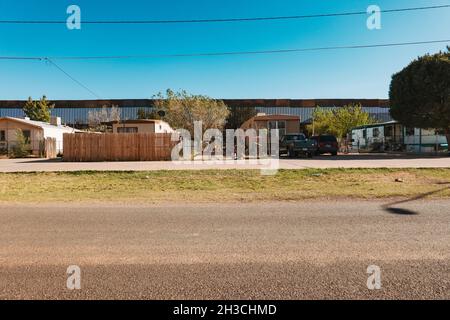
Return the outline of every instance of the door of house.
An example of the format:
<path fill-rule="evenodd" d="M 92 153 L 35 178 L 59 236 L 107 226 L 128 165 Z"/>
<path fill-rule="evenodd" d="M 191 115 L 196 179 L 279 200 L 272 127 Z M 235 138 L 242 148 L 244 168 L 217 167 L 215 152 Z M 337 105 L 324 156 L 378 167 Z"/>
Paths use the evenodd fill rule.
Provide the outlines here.
<path fill-rule="evenodd" d="M 268 125 L 269 133 L 270 135 L 270 130 L 274 129 L 278 129 L 279 130 L 279 134 L 280 140 L 285 134 L 286 136 L 286 121 L 268 121 Z"/>

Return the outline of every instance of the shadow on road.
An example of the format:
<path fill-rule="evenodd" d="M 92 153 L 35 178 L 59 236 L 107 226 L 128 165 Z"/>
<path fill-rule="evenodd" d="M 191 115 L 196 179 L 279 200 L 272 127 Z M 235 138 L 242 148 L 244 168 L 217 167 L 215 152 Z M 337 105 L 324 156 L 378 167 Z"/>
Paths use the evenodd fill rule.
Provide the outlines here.
<path fill-rule="evenodd" d="M 401 154 L 371 153 L 365 154 L 340 154 L 337 156 L 325 155 L 315 156 L 312 160 L 347 160 L 351 161 L 352 160 L 372 160 L 370 161 L 377 160 L 404 160 L 411 159 L 409 160 L 420 159 L 440 159 L 450 157 L 446 154 L 438 155 L 425 155 L 405 154 Z"/>
<path fill-rule="evenodd" d="M 62 162 L 62 158 L 57 158 L 55 159 L 30 159 L 19 162 L 17 163 L 53 163 Z"/>
<path fill-rule="evenodd" d="M 387 207 L 383 209 L 391 214 L 402 215 L 416 215 L 420 214 L 418 212 L 407 209 L 399 208 L 395 208 Z"/>
<path fill-rule="evenodd" d="M 437 193 L 444 191 L 449 188 L 450 188 L 450 182 L 440 182 L 439 185 L 448 185 L 447 187 L 443 188 L 433 191 L 422 194 L 409 199 L 394 202 L 386 204 L 382 206 L 383 210 L 384 210 L 392 214 L 401 215 L 416 215 L 420 214 L 418 212 L 407 209 L 395 207 L 398 205 L 415 201 L 420 200 Z"/>

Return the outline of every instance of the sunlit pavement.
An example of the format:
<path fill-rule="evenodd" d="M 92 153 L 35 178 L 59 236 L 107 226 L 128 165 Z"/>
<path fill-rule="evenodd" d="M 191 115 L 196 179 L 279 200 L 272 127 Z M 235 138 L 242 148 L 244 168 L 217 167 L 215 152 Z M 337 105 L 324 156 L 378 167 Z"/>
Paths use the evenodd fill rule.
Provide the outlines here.
<path fill-rule="evenodd" d="M 156 205 L 142 206 L 101 205 L 97 204 L 11 205 L 0 205 L 0 298 L 27 299 L 110 299 L 114 298 L 159 299 L 321 299 L 325 298 L 348 299 L 370 298 L 379 299 L 450 299 L 450 200 L 434 201 L 416 201 L 388 206 L 378 201 L 329 201 L 292 203 Z M 69 291 L 66 286 L 67 268 L 70 264 L 81 267 L 81 290 Z M 381 268 L 382 290 L 368 290 L 367 285 L 367 268 L 372 264 Z"/>
<path fill-rule="evenodd" d="M 269 168 L 268 164 L 257 164 L 246 161 L 233 161 L 231 160 L 219 163 L 203 162 L 186 163 L 169 161 L 165 162 L 84 162 L 86 163 L 65 162 L 58 160 L 28 159 L 2 159 L 0 162 L 0 172 L 27 172 L 72 171 L 84 171 L 88 170 L 99 171 L 143 171 L 166 170 L 199 170 L 222 169 L 260 169 Z M 347 154 L 334 157 L 325 155 L 311 159 L 293 159 L 281 158 L 278 163 L 272 164 L 281 169 L 330 168 L 450 168 L 450 157 L 446 156 L 438 157 L 433 157 L 380 154 Z"/>

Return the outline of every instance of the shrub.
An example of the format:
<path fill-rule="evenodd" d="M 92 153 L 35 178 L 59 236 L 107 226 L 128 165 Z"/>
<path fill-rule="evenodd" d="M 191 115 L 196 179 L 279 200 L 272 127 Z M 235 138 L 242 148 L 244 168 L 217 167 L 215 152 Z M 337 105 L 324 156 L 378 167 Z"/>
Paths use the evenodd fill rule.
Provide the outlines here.
<path fill-rule="evenodd" d="M 15 158 L 22 158 L 27 156 L 31 153 L 31 149 L 30 142 L 24 135 L 22 131 L 23 130 L 18 129 L 16 132 L 16 143 L 12 148 L 11 156 Z"/>

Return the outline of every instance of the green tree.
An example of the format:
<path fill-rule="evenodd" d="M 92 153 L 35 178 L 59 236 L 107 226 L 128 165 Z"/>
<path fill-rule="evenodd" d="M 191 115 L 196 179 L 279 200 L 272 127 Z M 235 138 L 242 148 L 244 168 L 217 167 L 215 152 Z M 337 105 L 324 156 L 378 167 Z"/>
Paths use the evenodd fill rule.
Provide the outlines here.
<path fill-rule="evenodd" d="M 45 95 L 38 101 L 34 101 L 30 96 L 23 109 L 24 113 L 32 120 L 38 121 L 49 122 L 51 117 L 51 111 L 54 107 L 54 104 L 50 104 Z"/>
<path fill-rule="evenodd" d="M 313 115 L 313 125 L 308 126 L 308 131 L 310 132 L 314 131 L 315 134 L 332 134 L 339 138 L 345 138 L 347 134 L 352 130 L 350 129 L 363 125 L 372 124 L 376 122 L 370 115 L 369 113 L 365 112 L 360 104 L 348 105 L 331 110 L 325 110 L 319 107 L 317 107 Z"/>
<path fill-rule="evenodd" d="M 394 119 L 407 126 L 426 129 L 431 128 L 445 130 L 449 144 L 450 141 L 450 48 L 448 46 L 447 51 L 438 53 L 433 55 L 427 55 L 417 58 L 401 71 L 392 76 L 389 95 L 390 100 L 391 114 Z"/>
<path fill-rule="evenodd" d="M 169 123 L 173 128 L 180 129 L 187 129 L 193 137 L 194 121 L 202 121 L 204 131 L 208 129 L 223 129 L 230 112 L 223 101 L 213 99 L 203 95 L 194 95 L 190 94 L 185 91 L 177 92 L 168 89 L 165 95 L 160 93 L 155 98 L 157 99 L 155 103 L 156 110 L 155 112 L 163 111 L 165 115 L 164 114 L 163 120 Z"/>
<path fill-rule="evenodd" d="M 316 107 L 313 113 L 312 120 L 312 124 L 307 126 L 307 130 L 311 136 L 312 135 L 330 133 L 331 133 L 332 129 L 331 128 L 331 120 L 333 116 L 333 112 L 330 110 L 325 110 L 318 106 L 319 107 Z"/>
<path fill-rule="evenodd" d="M 25 157 L 30 154 L 30 141 L 26 138 L 21 129 L 17 129 L 16 132 L 16 142 L 12 148 L 12 152 L 11 153 L 12 157 L 17 158 L 21 158 Z"/>

